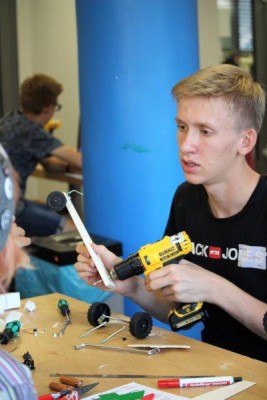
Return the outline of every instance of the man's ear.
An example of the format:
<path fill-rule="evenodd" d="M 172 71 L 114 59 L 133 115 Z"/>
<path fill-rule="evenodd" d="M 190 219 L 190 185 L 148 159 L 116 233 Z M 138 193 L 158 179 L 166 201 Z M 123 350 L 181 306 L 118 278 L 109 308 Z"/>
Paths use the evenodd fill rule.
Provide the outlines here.
<path fill-rule="evenodd" d="M 51 113 L 51 112 L 53 109 L 54 105 L 52 104 L 48 106 L 46 106 L 44 107 L 42 112 L 45 114 L 50 113 Z"/>
<path fill-rule="evenodd" d="M 239 154 L 244 155 L 248 154 L 254 147 L 256 143 L 257 139 L 257 132 L 254 130 L 256 129 L 249 128 L 251 129 L 244 130 L 240 135 L 240 139 L 238 149 Z"/>

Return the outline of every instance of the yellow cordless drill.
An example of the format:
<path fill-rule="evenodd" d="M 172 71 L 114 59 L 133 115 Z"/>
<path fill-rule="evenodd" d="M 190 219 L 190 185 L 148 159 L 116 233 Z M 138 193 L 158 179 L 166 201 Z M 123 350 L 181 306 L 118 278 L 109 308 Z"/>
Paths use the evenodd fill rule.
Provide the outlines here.
<path fill-rule="evenodd" d="M 132 276 L 139 275 L 143 273 L 146 275 L 155 270 L 163 267 L 176 261 L 177 262 L 187 254 L 192 251 L 192 244 L 188 235 L 184 230 L 172 236 L 165 236 L 163 239 L 151 244 L 148 244 L 140 248 L 138 252 L 129 256 L 128 258 L 115 265 L 110 272 L 111 277 L 114 279 L 124 280 Z M 180 329 L 187 329 L 195 323 L 207 317 L 206 311 L 203 308 L 203 303 L 197 303 L 183 304 L 181 308 L 172 310 L 169 313 L 169 323 L 172 330 L 176 331 Z"/>

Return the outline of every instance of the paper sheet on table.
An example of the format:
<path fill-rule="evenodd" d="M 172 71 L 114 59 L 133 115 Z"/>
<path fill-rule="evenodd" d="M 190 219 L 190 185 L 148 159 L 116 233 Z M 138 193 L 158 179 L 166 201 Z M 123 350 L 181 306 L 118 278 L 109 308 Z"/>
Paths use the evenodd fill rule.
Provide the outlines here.
<path fill-rule="evenodd" d="M 0 309 L 4 310 L 5 311 L 10 309 L 19 308 L 21 304 L 20 297 L 20 293 L 18 292 L 14 292 L 16 293 L 9 293 L 1 294 L 0 297 Z"/>
<path fill-rule="evenodd" d="M 256 384 L 253 382 L 251 382 L 244 380 L 240 382 L 236 382 L 235 384 L 221 387 L 214 390 L 210 392 L 194 397 L 192 400 L 215 400 L 213 399 L 220 400 L 225 400 L 230 398 L 236 394 L 237 394 Z"/>
<path fill-rule="evenodd" d="M 157 400 L 190 400 L 189 398 L 181 396 L 173 395 L 173 394 L 161 391 L 154 388 L 149 387 L 133 382 L 132 382 L 122 386 L 114 388 L 110 390 L 103 392 L 84 398 L 84 400 L 96 400 L 100 394 L 113 393 L 120 394 L 120 395 L 137 391 L 141 391 L 144 390 L 144 395 L 146 395 L 152 393 L 155 395 L 154 399 Z"/>

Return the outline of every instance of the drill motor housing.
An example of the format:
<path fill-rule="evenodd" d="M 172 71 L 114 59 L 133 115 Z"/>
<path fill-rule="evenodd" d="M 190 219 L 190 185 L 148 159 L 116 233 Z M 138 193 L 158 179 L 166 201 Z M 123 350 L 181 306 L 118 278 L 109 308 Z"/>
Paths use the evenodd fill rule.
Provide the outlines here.
<path fill-rule="evenodd" d="M 179 260 L 192 251 L 192 244 L 188 235 L 184 230 L 175 235 L 171 236 L 166 236 L 162 239 L 152 244 L 148 244 L 140 248 L 138 252 L 130 256 L 126 259 L 114 266 L 110 273 L 112 278 L 115 279 L 124 280 L 132 276 L 139 275 L 143 273 L 146 275 L 157 269 Z"/>

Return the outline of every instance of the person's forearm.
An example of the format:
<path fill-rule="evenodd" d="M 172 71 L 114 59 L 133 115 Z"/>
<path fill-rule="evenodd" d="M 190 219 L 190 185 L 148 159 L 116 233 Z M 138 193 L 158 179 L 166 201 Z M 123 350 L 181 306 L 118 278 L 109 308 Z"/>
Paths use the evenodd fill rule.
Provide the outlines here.
<path fill-rule="evenodd" d="M 168 321 L 168 314 L 170 310 L 174 307 L 174 303 L 167 302 L 163 295 L 162 295 L 160 291 L 154 291 L 150 292 L 146 289 L 144 281 L 141 277 L 134 277 L 134 284 L 132 284 L 130 289 L 124 294 L 126 296 L 132 300 L 147 312 L 157 319 L 165 323 L 169 322 Z"/>
<path fill-rule="evenodd" d="M 82 166 L 82 157 L 81 153 L 75 150 L 68 146 L 64 145 L 63 145 L 52 151 L 52 155 L 57 157 L 61 160 L 65 161 L 66 163 L 75 167 L 81 170 Z"/>
<path fill-rule="evenodd" d="M 56 157 L 51 156 L 43 160 L 42 161 L 41 163 L 45 170 L 49 172 L 65 172 L 68 164 L 64 161 L 61 160 Z"/>
<path fill-rule="evenodd" d="M 213 295 L 212 302 L 220 307 L 234 318 L 256 334 L 267 340 L 267 335 L 264 329 L 263 324 L 263 317 L 267 310 L 267 304 L 264 303 L 253 297 L 225 279 L 221 278 L 216 286 L 216 289 L 213 293 L 216 295 Z"/>

